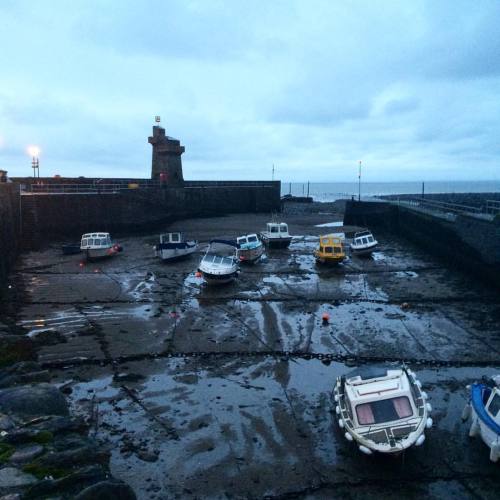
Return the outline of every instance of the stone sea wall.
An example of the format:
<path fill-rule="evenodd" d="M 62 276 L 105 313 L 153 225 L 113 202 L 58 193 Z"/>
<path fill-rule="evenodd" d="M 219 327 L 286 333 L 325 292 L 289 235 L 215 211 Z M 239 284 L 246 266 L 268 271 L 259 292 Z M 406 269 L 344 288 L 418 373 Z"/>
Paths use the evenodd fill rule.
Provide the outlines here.
<path fill-rule="evenodd" d="M 11 183 L 0 183 L 0 283 L 3 283 L 18 254 L 20 245 L 20 235 L 19 186 Z"/>
<path fill-rule="evenodd" d="M 428 214 L 415 211 L 403 206 L 392 205 L 387 203 L 359 202 L 347 201 L 344 224 L 356 224 L 375 229 L 393 232 L 410 240 L 431 253 L 440 257 L 452 266 L 468 271 L 476 278 L 480 278 L 496 287 L 500 287 L 500 224 L 496 221 L 489 221 L 466 215 L 458 215 L 452 219 L 441 218 Z"/>
<path fill-rule="evenodd" d="M 27 194 L 22 196 L 22 231 L 25 248 L 36 248 L 42 243 L 57 239 L 78 241 L 82 233 L 90 231 L 129 232 L 141 232 L 161 229 L 170 222 L 184 218 L 223 215 L 231 213 L 262 212 L 280 211 L 280 182 L 232 182 L 186 182 L 183 187 L 147 187 L 119 190 L 113 193 L 104 189 L 100 192 Z"/>

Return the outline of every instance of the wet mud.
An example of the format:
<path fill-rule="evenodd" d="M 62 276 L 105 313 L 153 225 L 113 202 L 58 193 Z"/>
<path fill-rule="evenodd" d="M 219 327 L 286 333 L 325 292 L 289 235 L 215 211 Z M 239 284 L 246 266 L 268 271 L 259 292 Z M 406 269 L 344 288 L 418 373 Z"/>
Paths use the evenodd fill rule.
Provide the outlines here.
<path fill-rule="evenodd" d="M 140 498 L 307 498 L 496 497 L 500 483 L 500 468 L 489 461 L 487 448 L 478 440 L 468 439 L 468 426 L 459 419 L 467 397 L 466 385 L 479 377 L 500 372 L 500 299 L 497 292 L 451 269 L 421 250 L 388 234 L 376 234 L 381 246 L 371 259 L 350 258 L 338 267 L 317 266 L 312 255 L 319 234 L 333 229 L 316 226 L 341 220 L 337 214 L 289 215 L 290 233 L 299 235 L 288 250 L 270 251 L 260 263 L 242 268 L 236 283 L 210 288 L 194 275 L 202 253 L 172 264 L 161 263 L 153 256 L 154 235 L 123 238 L 124 253 L 107 261 L 84 263 L 80 256 L 61 256 L 57 245 L 40 252 L 23 255 L 1 307 L 26 335 L 43 338 L 37 353 L 40 364 L 51 372 L 51 381 L 64 387 L 75 412 L 84 416 L 97 409 L 96 438 L 112 446 L 111 469 L 114 475 L 127 481 Z M 434 426 L 422 447 L 409 450 L 400 458 L 366 457 L 344 438 L 334 420 L 332 393 L 335 378 L 358 365 L 382 361 L 395 365 L 405 360 L 418 373 L 433 407 Z M 264 216 L 250 215 L 179 222 L 171 226 L 205 242 L 214 237 L 231 237 L 263 227 Z M 326 311 L 331 319 L 325 324 L 321 318 Z"/>

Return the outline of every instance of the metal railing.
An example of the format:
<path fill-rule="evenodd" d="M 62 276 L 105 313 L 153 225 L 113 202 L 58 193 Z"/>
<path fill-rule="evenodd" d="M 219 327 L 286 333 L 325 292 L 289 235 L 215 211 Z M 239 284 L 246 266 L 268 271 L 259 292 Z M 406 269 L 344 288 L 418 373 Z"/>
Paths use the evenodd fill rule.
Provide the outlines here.
<path fill-rule="evenodd" d="M 132 183 L 77 183 L 57 184 L 53 183 L 41 184 L 21 184 L 21 194 L 79 194 L 102 193 L 117 193 L 124 190 L 144 189 L 155 188 L 159 187 L 159 183 L 154 183 L 150 182 L 146 183 Z"/>
<path fill-rule="evenodd" d="M 490 214 L 494 216 L 500 213 L 500 200 L 486 200 L 486 213 Z"/>
<path fill-rule="evenodd" d="M 396 199 L 383 199 L 386 201 L 413 209 L 432 213 L 454 220 L 457 215 L 462 214 L 471 215 L 476 217 L 490 220 L 498 213 L 500 213 L 500 201 L 490 200 L 480 207 L 447 202 L 438 201 L 420 198 L 398 198 Z"/>
<path fill-rule="evenodd" d="M 165 187 L 182 187 L 186 189 L 219 188 L 257 187 L 264 188 L 275 188 L 280 184 L 276 182 L 240 181 L 187 181 L 179 186 L 171 186 L 155 181 L 150 180 L 138 181 L 130 180 L 132 181 L 110 182 L 64 183 L 39 183 L 21 184 L 21 194 L 115 194 L 123 191 L 132 190 L 155 189 Z"/>

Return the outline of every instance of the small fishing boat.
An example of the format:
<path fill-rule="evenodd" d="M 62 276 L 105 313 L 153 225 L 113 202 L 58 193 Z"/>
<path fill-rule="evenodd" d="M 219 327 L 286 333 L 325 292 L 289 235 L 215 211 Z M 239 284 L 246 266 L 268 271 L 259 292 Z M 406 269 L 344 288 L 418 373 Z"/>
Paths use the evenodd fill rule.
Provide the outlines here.
<path fill-rule="evenodd" d="M 87 259 L 89 260 L 113 256 L 122 251 L 122 247 L 119 245 L 112 242 L 109 233 L 100 232 L 98 233 L 87 233 L 82 235 L 80 248 L 85 254 Z"/>
<path fill-rule="evenodd" d="M 264 251 L 264 246 L 262 242 L 258 237 L 257 234 L 248 234 L 237 238 L 238 252 L 238 257 L 241 263 L 253 263 L 257 261 L 263 255 Z"/>
<path fill-rule="evenodd" d="M 371 255 L 378 245 L 378 243 L 375 239 L 370 231 L 366 230 L 359 232 L 355 233 L 353 240 L 351 244 L 351 250 L 354 255 L 361 256 L 367 256 Z"/>
<path fill-rule="evenodd" d="M 429 416 L 431 407 L 427 401 L 427 394 L 421 390 L 421 384 L 414 372 L 404 366 L 400 368 L 368 367 L 358 369 L 344 376 L 338 377 L 334 390 L 334 398 L 336 402 L 336 412 L 338 423 L 348 441 L 356 441 L 360 451 L 368 455 L 378 452 L 390 454 L 398 453 L 412 446 L 421 446 L 425 439 L 424 431 L 432 426 L 432 420 Z"/>
<path fill-rule="evenodd" d="M 260 236 L 264 244 L 271 248 L 286 248 L 289 246 L 292 239 L 288 232 L 288 225 L 285 223 L 271 222 L 267 223 L 266 230 L 261 232 Z"/>
<path fill-rule="evenodd" d="M 155 247 L 155 255 L 165 261 L 171 261 L 180 259 L 188 256 L 194 253 L 198 247 L 198 242 L 193 240 L 187 241 L 183 233 L 179 232 L 172 232 L 170 233 L 165 233 L 160 235 L 160 242 Z"/>
<path fill-rule="evenodd" d="M 470 386 L 470 399 L 464 410 L 462 417 L 463 421 L 468 419 L 472 414 L 472 423 L 469 432 L 470 437 L 480 436 L 485 444 L 490 448 L 490 460 L 494 462 L 498 461 L 500 457 L 500 374 L 488 379 L 484 377 L 482 382 L 476 382 Z"/>
<path fill-rule="evenodd" d="M 239 268 L 238 266 L 237 245 L 235 241 L 221 240 L 212 240 L 199 266 L 199 270 L 207 284 L 224 284 L 230 282 L 237 276 Z"/>
<path fill-rule="evenodd" d="M 319 237 L 319 248 L 314 252 L 315 258 L 318 263 L 340 264 L 346 257 L 342 238 L 340 236 L 333 234 L 329 234 L 327 235 L 323 235 Z"/>

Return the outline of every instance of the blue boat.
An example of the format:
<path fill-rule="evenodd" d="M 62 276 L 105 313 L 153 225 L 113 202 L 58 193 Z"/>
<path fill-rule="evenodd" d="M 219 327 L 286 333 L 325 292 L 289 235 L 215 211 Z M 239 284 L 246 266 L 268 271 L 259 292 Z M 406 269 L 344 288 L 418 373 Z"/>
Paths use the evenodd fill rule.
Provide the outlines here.
<path fill-rule="evenodd" d="M 498 461 L 500 457 L 500 374 L 490 379 L 485 379 L 482 383 L 477 382 L 471 385 L 470 401 L 464 409 L 462 417 L 464 421 L 472 414 L 472 423 L 469 432 L 470 437 L 480 436 L 485 444 L 490 448 L 490 460 L 494 462 Z"/>

